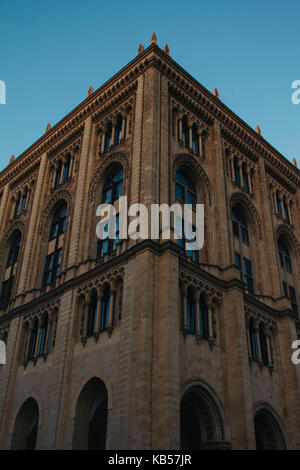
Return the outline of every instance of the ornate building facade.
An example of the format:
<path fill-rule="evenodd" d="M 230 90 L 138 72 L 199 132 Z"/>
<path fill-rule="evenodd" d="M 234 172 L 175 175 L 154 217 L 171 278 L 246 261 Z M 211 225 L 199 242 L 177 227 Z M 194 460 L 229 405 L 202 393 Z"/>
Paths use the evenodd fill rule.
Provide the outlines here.
<path fill-rule="evenodd" d="M 263 139 L 259 128 L 254 131 L 221 102 L 217 89 L 210 93 L 171 59 L 168 46 L 160 50 L 154 34 L 149 47 L 140 46 L 137 57 L 98 90 L 89 89 L 88 98 L 52 128 L 48 125 L 44 135 L 0 173 L 0 339 L 6 342 L 7 364 L 0 367 L 0 448 L 8 449 L 300 449 L 300 366 L 292 364 L 292 342 L 299 337 L 300 243 L 300 171 Z M 118 213 L 120 195 L 126 195 L 130 204 L 140 202 L 149 207 L 153 203 L 203 203 L 205 207 L 205 244 L 200 252 L 185 251 L 183 242 L 175 240 L 112 240 L 100 242 L 96 236 L 96 209 L 100 202 L 113 203 Z"/>

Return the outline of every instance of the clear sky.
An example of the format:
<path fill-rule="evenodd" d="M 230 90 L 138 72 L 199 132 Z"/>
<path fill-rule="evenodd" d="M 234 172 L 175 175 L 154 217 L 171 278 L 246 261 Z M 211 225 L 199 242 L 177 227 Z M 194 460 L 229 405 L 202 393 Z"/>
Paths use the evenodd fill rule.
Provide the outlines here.
<path fill-rule="evenodd" d="M 291 85 L 294 80 L 300 80 L 300 36 L 300 0 L 263 0 L 259 1 L 223 0 L 206 1 L 198 0 L 105 1 L 101 0 L 0 0 L 0 79 L 6 82 L 6 105 L 0 104 L 0 171 L 7 165 L 11 154 L 18 156 L 44 133 L 47 123 L 55 124 L 85 98 L 90 84 L 96 89 L 135 57 L 140 43 L 147 47 L 150 43 L 151 35 L 155 30 L 160 48 L 168 42 L 172 58 L 211 92 L 217 86 L 222 101 L 254 129 L 258 123 L 261 128 L 264 138 L 288 158 L 296 157 L 300 168 L 300 106 L 291 103 Z"/>

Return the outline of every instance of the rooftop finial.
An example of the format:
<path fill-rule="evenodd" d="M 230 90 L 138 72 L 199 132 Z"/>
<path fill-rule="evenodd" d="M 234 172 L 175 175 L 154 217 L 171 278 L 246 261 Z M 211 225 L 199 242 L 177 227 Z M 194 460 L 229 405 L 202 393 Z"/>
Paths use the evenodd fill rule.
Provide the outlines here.
<path fill-rule="evenodd" d="M 220 96 L 217 88 L 216 87 L 213 91 L 214 96 L 218 98 L 219 100 L 220 98 Z"/>
<path fill-rule="evenodd" d="M 94 90 L 92 86 L 90 86 L 88 90 L 88 96 L 90 96 L 94 91 Z"/>
<path fill-rule="evenodd" d="M 262 133 L 260 128 L 257 124 L 256 128 L 256 132 L 260 135 L 262 136 Z"/>
<path fill-rule="evenodd" d="M 9 162 L 10 163 L 12 163 L 14 160 L 15 156 L 13 155 L 11 155 Z"/>
<path fill-rule="evenodd" d="M 166 54 L 169 55 L 170 55 L 170 50 L 168 44 L 165 44 L 163 49 Z"/>
<path fill-rule="evenodd" d="M 297 168 L 298 168 L 296 159 L 294 158 L 293 157 L 292 162 Z"/>
<path fill-rule="evenodd" d="M 142 44 L 140 44 L 138 48 L 138 55 L 142 53 L 144 50 L 144 45 Z"/>
<path fill-rule="evenodd" d="M 152 34 L 151 41 L 151 43 L 157 44 L 157 38 L 155 32 Z"/>
<path fill-rule="evenodd" d="M 51 125 L 49 122 L 46 127 L 46 133 L 51 129 Z"/>

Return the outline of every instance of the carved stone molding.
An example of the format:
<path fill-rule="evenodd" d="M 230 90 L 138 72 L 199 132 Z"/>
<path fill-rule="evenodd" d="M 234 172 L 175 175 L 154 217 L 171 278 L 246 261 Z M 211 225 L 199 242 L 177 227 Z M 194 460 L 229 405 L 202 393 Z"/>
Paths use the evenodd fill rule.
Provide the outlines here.
<path fill-rule="evenodd" d="M 90 296 L 92 291 L 95 289 L 100 297 L 102 289 L 108 283 L 112 291 L 114 291 L 118 282 L 123 280 L 125 272 L 124 265 L 117 268 L 109 271 L 94 279 L 87 282 L 77 289 L 78 296 L 84 296 L 87 300 Z"/>

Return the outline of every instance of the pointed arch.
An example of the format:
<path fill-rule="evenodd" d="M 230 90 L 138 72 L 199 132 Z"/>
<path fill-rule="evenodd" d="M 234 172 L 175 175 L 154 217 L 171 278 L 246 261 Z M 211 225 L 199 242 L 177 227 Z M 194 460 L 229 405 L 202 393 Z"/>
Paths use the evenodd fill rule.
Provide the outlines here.
<path fill-rule="evenodd" d="M 173 182 L 176 178 L 176 171 L 180 168 L 184 168 L 189 172 L 195 176 L 202 188 L 204 188 L 205 194 L 207 196 L 210 206 L 212 203 L 212 189 L 211 184 L 207 175 L 205 171 L 195 157 L 191 155 L 183 153 L 181 153 L 174 156 L 173 167 Z"/>
<path fill-rule="evenodd" d="M 291 228 L 285 224 L 280 224 L 276 231 L 276 240 L 278 240 L 281 236 L 286 240 L 287 240 L 289 246 L 289 250 L 295 248 L 297 252 L 298 255 L 300 255 L 300 244 L 297 238 Z"/>
<path fill-rule="evenodd" d="M 257 210 L 249 198 L 249 197 L 244 194 L 239 192 L 235 192 L 231 197 L 229 205 L 230 209 L 230 215 L 232 208 L 236 205 L 238 205 L 246 210 L 249 220 L 255 231 L 257 231 L 260 240 L 262 240 L 262 221 L 260 216 Z"/>
<path fill-rule="evenodd" d="M 109 168 L 116 164 L 120 164 L 123 167 L 125 187 L 123 192 L 126 193 L 127 191 L 127 182 L 129 178 L 129 167 L 128 158 L 127 154 L 121 152 L 117 152 L 110 155 L 109 154 L 109 158 L 105 159 L 101 165 L 96 172 L 92 181 L 89 192 L 89 201 L 92 202 L 96 201 L 98 205 L 98 198 L 95 196 L 100 192 L 101 184 L 105 178 L 105 177 L 109 170 Z"/>

